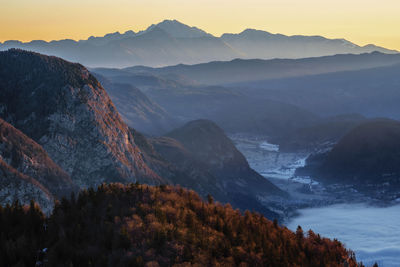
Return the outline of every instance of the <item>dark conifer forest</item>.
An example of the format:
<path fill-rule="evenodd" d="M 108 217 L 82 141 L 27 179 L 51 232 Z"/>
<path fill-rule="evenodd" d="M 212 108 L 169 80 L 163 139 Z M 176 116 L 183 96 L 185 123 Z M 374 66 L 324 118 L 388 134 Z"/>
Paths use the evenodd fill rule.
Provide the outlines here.
<path fill-rule="evenodd" d="M 305 232 L 299 227 L 295 233 L 269 220 L 257 213 L 247 211 L 243 213 L 232 208 L 229 204 L 221 205 L 210 196 L 204 201 L 194 191 L 172 186 L 152 186 L 136 184 L 123 185 L 119 184 L 100 185 L 97 190 L 90 189 L 82 191 L 76 196 L 57 202 L 51 215 L 45 216 L 34 202 L 27 206 L 23 206 L 17 202 L 0 208 L 0 266 L 233 266 L 358 266 L 354 254 L 348 250 L 338 241 L 324 238 L 310 231 Z"/>

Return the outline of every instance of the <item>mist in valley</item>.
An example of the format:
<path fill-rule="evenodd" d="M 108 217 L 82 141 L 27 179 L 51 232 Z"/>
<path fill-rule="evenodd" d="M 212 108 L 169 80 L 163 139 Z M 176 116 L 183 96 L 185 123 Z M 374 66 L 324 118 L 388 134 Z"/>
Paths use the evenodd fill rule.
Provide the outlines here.
<path fill-rule="evenodd" d="M 381 207 L 365 204 L 342 204 L 338 205 L 316 208 L 303 209 L 299 210 L 299 215 L 291 220 L 286 226 L 290 229 L 295 230 L 299 224 L 305 232 L 310 229 L 317 232 L 322 236 L 338 239 L 348 247 L 355 251 L 358 259 L 368 266 L 372 266 L 376 262 L 381 266 L 396 267 L 400 261 L 400 241 L 398 237 L 400 234 L 400 229 L 399 225 L 400 219 L 400 204 L 387 207 Z"/>
<path fill-rule="evenodd" d="M 1 175 L 0 204 L 6 205 L 14 202 L 26 204 L 33 198 L 48 215 L 58 205 L 56 200 L 70 192 L 96 195 L 89 187 L 115 191 L 116 197 L 127 190 L 149 194 L 143 201 L 155 201 L 159 193 L 166 199 L 179 197 L 190 203 L 181 209 L 193 209 L 192 198 L 203 209 L 185 211 L 185 222 L 191 230 L 196 228 L 193 218 L 205 218 L 205 204 L 216 212 L 234 214 L 240 219 L 246 210 L 258 212 L 269 220 L 263 226 L 286 231 L 285 226 L 295 232 L 299 224 L 305 233 L 288 233 L 297 245 L 304 241 L 307 246 L 320 237 L 306 234 L 309 229 L 322 236 L 338 240 L 356 253 L 357 260 L 371 267 L 375 262 L 384 267 L 400 266 L 400 55 L 397 51 L 373 45 L 360 46 L 343 39 L 332 39 L 316 36 L 290 36 L 249 29 L 237 34 L 226 34 L 216 37 L 198 28 L 185 25 L 175 20 L 167 20 L 139 32 L 114 33 L 85 40 L 37 41 L 28 42 L 8 41 L 0 44 L 0 82 L 0 159 Z M 150 261 L 155 250 L 163 267 L 170 259 L 162 253 L 163 245 L 172 240 L 172 232 L 160 228 L 175 211 L 163 211 L 161 206 L 145 219 L 133 214 L 137 208 L 128 209 L 132 218 L 122 220 L 128 226 L 121 229 L 121 218 L 110 216 L 112 208 L 110 204 L 99 213 L 116 225 L 119 240 L 105 243 L 108 248 L 114 244 L 122 251 L 131 245 L 130 234 L 140 232 L 130 220 L 151 225 L 156 233 L 142 255 Z M 215 229 L 234 244 L 232 226 L 217 219 Z M 338 245 L 337 250 L 353 265 L 354 258 Z M 185 254 L 170 258 L 184 262 L 190 253 L 185 247 Z M 150 210 L 140 206 L 137 213 L 141 216 Z M 141 255 L 134 260 L 141 267 L 144 263 Z M 104 187 L 103 183 L 120 183 L 124 185 Z M 225 246 L 223 255 L 233 250 Z M 243 255 L 254 255 L 253 251 L 245 251 Z M 44 54 L 38 54 L 20 49 L 32 50 Z M 190 246 L 194 239 L 188 233 Z M 121 200 L 117 205 L 129 205 Z M 63 59 L 80 62 L 75 64 Z"/>

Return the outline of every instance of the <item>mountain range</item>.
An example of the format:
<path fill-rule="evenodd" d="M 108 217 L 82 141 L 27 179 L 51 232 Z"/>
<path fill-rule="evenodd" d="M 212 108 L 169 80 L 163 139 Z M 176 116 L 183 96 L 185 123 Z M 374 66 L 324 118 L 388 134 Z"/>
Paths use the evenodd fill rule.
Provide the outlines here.
<path fill-rule="evenodd" d="M 218 38 L 198 28 L 188 26 L 176 20 L 166 20 L 160 23 L 152 25 L 145 30 L 138 32 L 128 31 L 122 34 L 118 32 L 109 34 L 102 37 L 91 37 L 86 40 L 77 41 L 69 39 L 48 42 L 40 40 L 36 40 L 26 43 L 10 40 L 0 44 L 0 50 L 6 50 L 12 48 L 18 48 L 61 57 L 70 61 L 77 62 L 89 67 L 124 67 L 141 65 L 150 66 L 162 66 L 180 64 L 194 64 L 215 61 L 229 61 L 237 58 L 244 59 L 301 58 L 350 53 L 355 54 L 367 53 L 375 51 L 392 54 L 396 51 L 373 45 L 360 46 L 343 39 L 330 39 L 319 36 L 288 36 L 280 34 L 274 34 L 264 31 L 248 29 L 238 34 L 224 34 Z"/>
<path fill-rule="evenodd" d="M 157 68 L 138 66 L 123 68 L 120 77 L 130 73 L 136 75 L 154 75 L 172 79 L 177 76 L 186 81 L 190 81 L 195 84 L 212 85 L 216 85 L 231 84 L 239 86 L 243 83 L 285 78 L 307 76 L 327 73 L 366 69 L 395 65 L 400 63 L 400 54 L 386 54 L 378 52 L 355 54 L 341 54 L 329 56 L 316 57 L 296 59 L 272 59 L 268 60 L 256 59 L 237 59 L 230 61 L 219 61 L 190 65 L 181 64 L 177 65 Z M 103 72 L 108 71 L 109 75 L 115 76 L 115 73 L 111 74 L 109 69 L 99 69 Z"/>
<path fill-rule="evenodd" d="M 374 52 L 357 55 L 350 54 L 301 59 L 249 60 L 236 60 L 225 62 L 215 62 L 193 65 L 178 65 L 161 68 L 131 67 L 122 69 L 108 68 L 96 68 L 90 70 L 97 76 L 103 76 L 113 83 L 125 83 L 134 86 L 160 107 L 180 125 L 192 120 L 203 119 L 213 120 L 228 133 L 240 133 L 261 134 L 267 136 L 271 142 L 276 142 L 283 149 L 314 149 L 317 143 L 335 143 L 354 126 L 368 118 L 385 117 L 400 119 L 398 104 L 400 97 L 398 89 L 400 84 L 399 75 L 400 58 L 398 54 L 391 55 Z M 138 102 L 125 93 L 125 101 L 132 103 Z M 121 114 L 125 117 L 130 117 L 127 109 L 120 109 Z M 105 89 L 113 96 L 113 91 L 111 87 Z M 140 124 L 132 125 L 128 123 L 131 127 L 140 127 Z M 148 134 L 159 134 L 156 132 L 149 132 L 143 129 Z"/>
<path fill-rule="evenodd" d="M 280 216 L 269 210 L 258 198 L 279 197 L 287 197 L 286 193 L 281 190 L 250 168 L 248 162 L 220 128 L 211 121 L 196 121 L 173 131 L 166 137 L 148 138 L 125 123 L 101 83 L 82 65 L 68 62 L 62 59 L 16 49 L 0 52 L 0 118 L 5 119 L 0 121 L 0 183 L 4 186 L 0 192 L 0 200 L 2 204 L 9 203 L 16 200 L 26 204 L 32 198 L 36 200 L 47 210 L 51 209 L 53 201 L 78 190 L 97 186 L 104 183 L 120 182 L 125 184 L 137 182 L 149 184 L 179 184 L 188 188 L 194 189 L 204 197 L 211 193 L 220 202 L 231 202 L 236 207 L 244 209 L 256 209 L 271 218 L 276 218 Z M 123 98 L 117 90 L 126 90 L 131 98 L 140 97 L 124 108 L 140 115 L 140 107 L 157 107 L 137 89 L 121 84 L 114 85 L 105 81 L 104 85 L 111 86 L 116 100 Z M 207 155 L 199 154 L 200 149 L 207 149 Z M 191 146 L 186 140 L 197 140 Z M 220 142 L 220 146 L 215 146 L 214 142 Z M 235 201 L 239 196 L 242 201 Z"/>

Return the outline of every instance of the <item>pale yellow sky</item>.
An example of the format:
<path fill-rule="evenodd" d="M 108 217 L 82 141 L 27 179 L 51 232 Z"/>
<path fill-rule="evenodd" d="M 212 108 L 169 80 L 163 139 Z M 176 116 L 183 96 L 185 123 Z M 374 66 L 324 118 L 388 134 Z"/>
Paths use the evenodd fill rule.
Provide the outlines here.
<path fill-rule="evenodd" d="M 394 0 L 216 0 L 39 0 L 0 0 L 0 42 L 13 39 L 17 40 L 28 41 L 36 39 L 53 40 L 69 38 L 74 39 L 87 39 L 90 35 L 101 36 L 109 32 L 133 30 L 137 31 L 145 29 L 151 24 L 159 22 L 165 19 L 176 19 L 186 24 L 198 27 L 217 36 L 225 32 L 237 33 L 247 28 L 252 28 L 290 35 L 296 34 L 309 35 L 321 35 L 331 38 L 344 38 L 361 45 L 372 43 L 394 49 L 400 50 L 400 0 Z"/>

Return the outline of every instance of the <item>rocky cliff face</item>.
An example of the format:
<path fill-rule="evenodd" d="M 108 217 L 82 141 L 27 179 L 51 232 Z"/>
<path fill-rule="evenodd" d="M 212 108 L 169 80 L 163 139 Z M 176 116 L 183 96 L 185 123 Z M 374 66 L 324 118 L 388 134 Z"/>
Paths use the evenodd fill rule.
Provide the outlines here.
<path fill-rule="evenodd" d="M 78 189 L 73 183 L 68 174 L 64 171 L 51 160 L 44 149 L 38 144 L 8 123 L 0 118 L 0 181 L 1 185 L 0 194 L 0 202 L 3 204 L 12 202 L 16 200 L 26 204 L 33 198 L 45 209 L 49 208 L 52 204 L 54 197 L 69 196 L 71 192 Z"/>
<path fill-rule="evenodd" d="M 0 120 L 0 156 L 3 161 L 18 172 L 32 178 L 42 185 L 50 192 L 54 195 L 59 197 L 68 196 L 73 190 L 77 189 L 74 185 L 68 174 L 52 161 L 44 149 L 38 144 L 8 123 L 1 119 Z"/>
<path fill-rule="evenodd" d="M 53 205 L 54 197 L 44 186 L 32 178 L 19 172 L 8 164 L 2 159 L 0 159 L 0 204 L 3 205 L 9 204 L 17 201 L 22 204 L 28 204 L 32 199 L 41 206 L 44 211 L 47 212 L 51 211 Z"/>
<path fill-rule="evenodd" d="M 93 186 L 103 182 L 133 182 L 138 181 L 153 184 L 165 182 L 146 165 L 142 158 L 140 149 L 136 146 L 134 139 L 127 126 L 122 120 L 115 107 L 99 82 L 82 65 L 70 63 L 61 59 L 19 50 L 10 50 L 5 52 L 0 52 L 0 115 L 41 145 L 55 162 L 70 175 L 74 182 L 82 187 Z"/>

